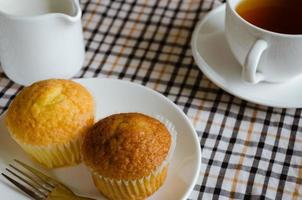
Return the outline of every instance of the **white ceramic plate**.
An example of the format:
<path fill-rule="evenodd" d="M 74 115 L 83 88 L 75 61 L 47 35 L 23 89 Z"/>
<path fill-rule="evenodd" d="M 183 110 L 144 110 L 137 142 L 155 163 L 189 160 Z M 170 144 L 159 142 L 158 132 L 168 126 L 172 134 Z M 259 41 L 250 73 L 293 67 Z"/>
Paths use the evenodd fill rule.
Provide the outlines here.
<path fill-rule="evenodd" d="M 175 200 L 187 198 L 196 183 L 199 172 L 201 160 L 201 154 L 198 137 L 192 125 L 186 116 L 177 106 L 164 96 L 152 90 L 142 86 L 128 82 L 110 79 L 80 79 L 76 80 L 90 90 L 94 97 L 97 105 L 96 114 L 96 118 L 100 119 L 112 114 L 120 112 L 139 112 L 151 115 L 158 114 L 163 116 L 175 125 L 178 134 L 176 148 L 169 169 L 167 179 L 162 187 L 153 195 L 149 199 L 156 199 Z M 88 170 L 82 165 L 79 166 L 47 171 L 59 180 L 68 185 L 71 189 L 77 193 L 100 199 L 104 199 L 95 188 L 92 182 Z M 20 148 L 10 137 L 3 123 L 3 116 L 0 119 L 0 170 L 3 172 L 6 166 L 13 161 L 14 158 L 19 159 L 36 167 L 40 167 L 32 163 L 24 152 Z M 0 189 L 1 199 L 17 200 L 22 199 L 29 199 L 13 187 L 5 181 L 3 177 L 0 177 Z"/>
<path fill-rule="evenodd" d="M 196 63 L 205 75 L 218 86 L 228 92 L 238 97 L 248 101 L 263 105 L 275 107 L 288 108 L 302 108 L 302 93 L 300 92 L 302 88 L 302 78 L 301 76 L 289 82 L 281 84 L 275 84 L 262 82 L 258 84 L 254 85 L 245 82 L 241 80 L 241 67 L 232 54 L 228 46 L 224 33 L 225 5 L 222 5 L 212 11 L 199 22 L 194 31 L 191 43 L 193 55 Z"/>

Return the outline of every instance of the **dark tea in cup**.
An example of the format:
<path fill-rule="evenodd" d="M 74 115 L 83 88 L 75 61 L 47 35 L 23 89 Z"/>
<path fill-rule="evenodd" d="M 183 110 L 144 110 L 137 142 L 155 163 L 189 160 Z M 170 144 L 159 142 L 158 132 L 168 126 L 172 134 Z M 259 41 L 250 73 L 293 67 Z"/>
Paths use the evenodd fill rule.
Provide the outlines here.
<path fill-rule="evenodd" d="M 302 34 L 302 0 L 243 0 L 236 6 L 236 12 L 244 19 L 250 23 L 256 26 L 269 31 L 285 34 Z"/>

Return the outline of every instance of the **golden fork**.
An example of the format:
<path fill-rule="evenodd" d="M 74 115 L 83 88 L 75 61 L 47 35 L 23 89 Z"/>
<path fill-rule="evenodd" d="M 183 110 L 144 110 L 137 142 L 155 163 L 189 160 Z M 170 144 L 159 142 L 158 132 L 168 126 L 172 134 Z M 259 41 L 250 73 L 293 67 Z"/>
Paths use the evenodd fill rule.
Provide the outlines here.
<path fill-rule="evenodd" d="M 43 173 L 37 170 L 18 160 L 15 160 L 17 163 L 28 171 L 27 173 L 11 164 L 9 164 L 11 169 L 7 168 L 6 169 L 9 173 L 15 177 L 15 179 L 12 178 L 3 173 L 1 173 L 5 178 L 21 190 L 31 197 L 36 200 L 96 200 L 90 198 L 79 196 L 75 194 L 67 187 L 60 182 L 43 174 Z M 16 178 L 22 181 L 23 184 L 15 180 Z"/>

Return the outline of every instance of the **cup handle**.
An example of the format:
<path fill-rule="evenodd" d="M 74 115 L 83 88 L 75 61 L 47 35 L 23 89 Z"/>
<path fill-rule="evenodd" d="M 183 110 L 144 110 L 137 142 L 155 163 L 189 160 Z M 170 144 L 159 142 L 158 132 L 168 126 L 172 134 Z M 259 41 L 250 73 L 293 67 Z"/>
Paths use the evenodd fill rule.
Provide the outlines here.
<path fill-rule="evenodd" d="M 267 49 L 268 45 L 266 41 L 264 40 L 260 39 L 256 41 L 248 53 L 247 58 L 246 56 L 245 62 L 243 68 L 242 75 L 242 79 L 250 83 L 255 84 L 259 83 L 259 82 L 264 80 L 264 76 L 261 72 L 257 72 L 258 64 L 259 66 L 260 59 L 264 51 Z"/>

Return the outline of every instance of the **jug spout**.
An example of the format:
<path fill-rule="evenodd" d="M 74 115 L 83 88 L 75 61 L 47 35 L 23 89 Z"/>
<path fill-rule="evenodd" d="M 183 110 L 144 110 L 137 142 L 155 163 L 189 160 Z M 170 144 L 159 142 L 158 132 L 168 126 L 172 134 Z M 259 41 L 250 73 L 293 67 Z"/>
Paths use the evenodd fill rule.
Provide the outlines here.
<path fill-rule="evenodd" d="M 71 22 L 78 21 L 81 16 L 81 10 L 79 0 L 8 0 L 10 1 L 4 0 L 0 0 L 0 14 L 3 18 L 7 18 L 15 20 L 25 20 L 44 19 L 50 16 L 54 16 L 58 15 L 65 20 Z"/>
<path fill-rule="evenodd" d="M 62 17 L 62 19 L 70 23 L 74 23 L 80 20 L 81 16 L 81 10 L 80 5 L 78 0 L 69 0 L 72 6 L 72 12 L 64 13 L 60 13 Z"/>

